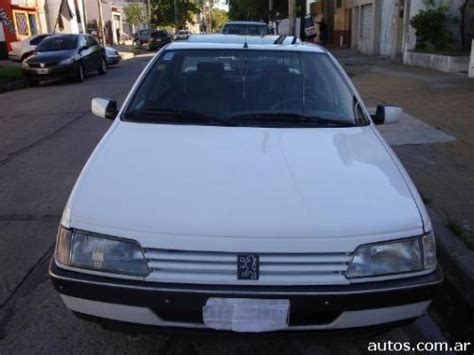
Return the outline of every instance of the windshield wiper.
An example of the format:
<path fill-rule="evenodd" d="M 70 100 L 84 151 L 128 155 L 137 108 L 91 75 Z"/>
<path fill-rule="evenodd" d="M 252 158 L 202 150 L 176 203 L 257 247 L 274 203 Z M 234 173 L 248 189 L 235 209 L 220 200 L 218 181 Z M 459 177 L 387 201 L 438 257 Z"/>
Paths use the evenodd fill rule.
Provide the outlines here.
<path fill-rule="evenodd" d="M 159 123 L 188 124 L 205 124 L 223 126 L 237 126 L 237 124 L 228 121 L 219 117 L 209 115 L 195 111 L 187 110 L 133 110 L 125 113 L 125 119 L 136 122 Z"/>
<path fill-rule="evenodd" d="M 299 125 L 313 127 L 353 127 L 357 125 L 353 122 L 345 120 L 338 120 L 314 116 L 309 116 L 293 113 L 249 113 L 245 114 L 241 114 L 232 116 L 228 119 L 232 122 L 237 122 L 242 121 L 259 123 L 265 125 L 277 125 L 288 124 L 294 126 Z"/>

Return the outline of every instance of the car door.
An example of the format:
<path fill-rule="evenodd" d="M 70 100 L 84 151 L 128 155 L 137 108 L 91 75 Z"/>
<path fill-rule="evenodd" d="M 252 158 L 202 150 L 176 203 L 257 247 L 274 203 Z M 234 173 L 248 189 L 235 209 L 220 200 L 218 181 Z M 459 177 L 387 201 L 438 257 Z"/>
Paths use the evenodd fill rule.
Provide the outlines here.
<path fill-rule="evenodd" d="M 93 62 L 92 64 L 91 62 L 91 49 L 88 44 L 86 36 L 82 35 L 79 35 L 79 52 L 80 60 L 83 66 L 84 72 L 89 73 L 92 69 Z"/>
<path fill-rule="evenodd" d="M 90 56 L 91 54 L 91 60 L 92 70 L 95 70 L 100 67 L 102 58 L 103 56 L 102 50 L 102 46 L 98 43 L 96 39 L 91 36 L 87 36 L 87 42 L 89 47 L 91 51 Z"/>

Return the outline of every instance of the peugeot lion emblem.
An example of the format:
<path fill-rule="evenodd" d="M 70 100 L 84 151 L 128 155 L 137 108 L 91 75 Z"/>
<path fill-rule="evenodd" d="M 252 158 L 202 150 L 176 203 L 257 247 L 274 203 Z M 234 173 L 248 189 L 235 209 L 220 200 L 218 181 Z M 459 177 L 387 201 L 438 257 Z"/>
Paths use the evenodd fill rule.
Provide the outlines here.
<path fill-rule="evenodd" d="M 259 256 L 252 254 L 241 254 L 237 256 L 237 278 L 240 280 L 259 280 Z"/>
<path fill-rule="evenodd" d="M 43 68 L 45 67 L 45 63 L 40 63 L 40 67 Z"/>

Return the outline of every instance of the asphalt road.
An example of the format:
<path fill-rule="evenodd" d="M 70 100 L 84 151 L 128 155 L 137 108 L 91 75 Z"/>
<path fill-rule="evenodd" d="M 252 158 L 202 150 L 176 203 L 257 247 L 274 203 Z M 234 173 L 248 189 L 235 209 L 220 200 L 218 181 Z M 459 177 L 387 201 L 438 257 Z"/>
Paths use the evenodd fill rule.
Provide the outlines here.
<path fill-rule="evenodd" d="M 332 336 L 315 334 L 292 336 L 230 336 L 167 335 L 156 333 L 143 335 L 118 333 L 105 330 L 96 325 L 76 319 L 63 305 L 47 277 L 47 267 L 53 248 L 57 226 L 68 195 L 85 161 L 111 123 L 95 117 L 90 112 L 90 102 L 93 97 L 104 96 L 115 98 L 121 102 L 149 58 L 140 58 L 126 62 L 110 70 L 106 76 L 91 76 L 83 84 L 55 83 L 0 95 L 0 354 L 61 353 L 142 353 L 179 354 L 354 354 L 365 353 L 370 341 L 442 341 L 439 331 L 427 315 L 408 327 L 393 329 L 387 333 L 376 335 L 344 335 Z"/>

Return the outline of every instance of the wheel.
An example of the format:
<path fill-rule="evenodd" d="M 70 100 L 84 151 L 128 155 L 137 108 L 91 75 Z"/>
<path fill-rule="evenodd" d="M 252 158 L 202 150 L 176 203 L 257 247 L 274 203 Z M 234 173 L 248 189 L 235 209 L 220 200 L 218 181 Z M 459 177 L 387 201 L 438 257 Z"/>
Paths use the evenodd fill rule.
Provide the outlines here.
<path fill-rule="evenodd" d="M 107 73 L 107 64 L 104 58 L 102 58 L 101 61 L 100 65 L 98 69 L 98 73 L 101 75 L 103 75 Z"/>
<path fill-rule="evenodd" d="M 85 78 L 85 74 L 84 70 L 83 65 L 79 63 L 76 70 L 75 81 L 78 82 L 83 82 Z"/>

